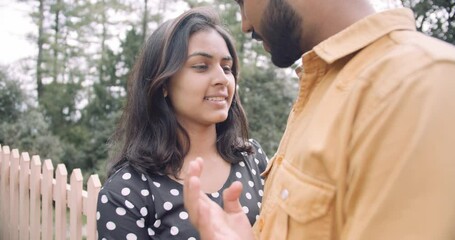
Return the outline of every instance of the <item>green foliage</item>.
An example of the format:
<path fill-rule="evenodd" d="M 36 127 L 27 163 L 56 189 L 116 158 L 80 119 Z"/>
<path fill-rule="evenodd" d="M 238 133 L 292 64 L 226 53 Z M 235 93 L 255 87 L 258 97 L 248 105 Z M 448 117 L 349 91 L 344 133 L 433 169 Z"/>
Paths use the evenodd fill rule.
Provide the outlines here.
<path fill-rule="evenodd" d="M 62 155 L 63 154 L 59 138 L 53 135 L 44 116 L 39 109 L 27 105 L 26 100 L 28 97 L 20 87 L 16 79 L 11 79 L 6 72 L 6 70 L 2 68 L 0 72 L 0 144 L 4 145 L 8 145 L 13 148 L 18 148 L 22 151 L 26 151 L 31 155 L 40 155 L 42 159 L 51 158 L 55 162 L 59 162 Z"/>
<path fill-rule="evenodd" d="M 403 6 L 411 8 L 414 12 L 417 26 L 418 30 L 423 32 L 431 36 L 438 38 L 447 42 L 455 45 L 455 0 L 401 0 L 403 5 Z"/>
<path fill-rule="evenodd" d="M 3 66 L 0 70 L 0 118 L 2 122 L 13 122 L 18 118 L 21 113 L 21 103 L 23 102 L 25 97 L 18 83 L 15 81 L 10 80 L 6 70 Z"/>
<path fill-rule="evenodd" d="M 53 133 L 62 137 L 62 139 L 66 140 L 66 132 L 69 127 L 74 124 L 78 119 L 79 112 L 76 106 L 76 97 L 78 96 L 81 86 L 76 83 L 63 83 L 53 82 L 46 85 L 44 91 L 41 101 L 42 106 L 44 109 L 44 113 L 47 117 L 49 121 Z"/>
<path fill-rule="evenodd" d="M 279 142 L 284 131 L 287 119 L 297 88 L 292 82 L 295 78 L 285 77 L 280 77 L 274 69 L 270 67 L 259 67 L 252 65 L 244 66 L 239 85 L 239 93 L 248 118 L 250 128 L 251 136 L 259 141 L 266 152 L 271 158 L 277 149 Z"/>
<path fill-rule="evenodd" d="M 120 69 L 117 70 L 122 73 L 124 73 L 119 75 L 125 89 L 126 89 L 126 84 L 129 70 L 133 68 L 134 63 L 141 49 L 143 42 L 143 36 L 133 26 L 132 29 L 127 32 L 125 40 L 121 41 L 120 47 L 122 52 L 119 55 L 119 61 Z"/>
<path fill-rule="evenodd" d="M 54 163 L 59 163 L 63 153 L 61 143 L 58 137 L 54 136 L 49 130 L 49 126 L 46 121 L 42 113 L 36 109 L 31 109 L 21 114 L 14 122 L 0 122 L 0 143 L 3 145 L 9 145 L 14 148 L 18 148 L 22 151 L 26 151 L 31 155 L 39 155 L 42 160 L 49 158 L 51 158 Z"/>

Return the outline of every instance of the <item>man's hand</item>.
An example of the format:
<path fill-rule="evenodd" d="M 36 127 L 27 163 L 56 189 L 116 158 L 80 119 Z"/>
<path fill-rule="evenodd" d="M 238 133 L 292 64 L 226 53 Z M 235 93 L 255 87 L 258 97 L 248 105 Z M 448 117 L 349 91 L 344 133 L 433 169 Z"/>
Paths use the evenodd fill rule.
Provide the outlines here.
<path fill-rule="evenodd" d="M 211 200 L 201 189 L 200 177 L 203 165 L 203 159 L 197 158 L 189 164 L 187 174 L 184 180 L 184 203 L 192 223 L 199 232 L 202 240 L 250 240 L 254 239 L 250 223 L 241 206 L 239 200 L 240 195 L 242 191 L 242 184 L 239 182 L 235 182 L 223 192 L 224 209 Z"/>

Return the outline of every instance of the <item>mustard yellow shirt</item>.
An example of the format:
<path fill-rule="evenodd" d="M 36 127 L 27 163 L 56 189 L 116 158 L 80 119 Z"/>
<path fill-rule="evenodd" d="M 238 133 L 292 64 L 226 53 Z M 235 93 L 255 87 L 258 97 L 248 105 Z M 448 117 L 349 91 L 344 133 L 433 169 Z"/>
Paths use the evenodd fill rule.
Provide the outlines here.
<path fill-rule="evenodd" d="M 267 177 L 261 213 L 254 227 L 256 238 L 274 240 L 287 239 L 318 240 L 335 239 L 358 240 L 422 240 L 455 239 L 455 47 L 417 32 L 412 11 L 401 8 L 378 13 L 367 17 L 321 43 L 312 50 L 303 55 L 299 94 L 288 119 L 287 127 L 277 152 L 264 173 Z"/>

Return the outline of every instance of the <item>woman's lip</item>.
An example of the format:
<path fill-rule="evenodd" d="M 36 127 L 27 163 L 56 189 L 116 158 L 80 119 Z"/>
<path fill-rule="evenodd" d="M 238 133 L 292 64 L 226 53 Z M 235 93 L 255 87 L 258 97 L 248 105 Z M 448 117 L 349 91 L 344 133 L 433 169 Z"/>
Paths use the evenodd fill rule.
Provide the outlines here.
<path fill-rule="evenodd" d="M 208 96 L 203 98 L 205 99 L 203 100 L 214 101 L 226 101 L 227 99 L 227 97 L 223 96 Z"/>

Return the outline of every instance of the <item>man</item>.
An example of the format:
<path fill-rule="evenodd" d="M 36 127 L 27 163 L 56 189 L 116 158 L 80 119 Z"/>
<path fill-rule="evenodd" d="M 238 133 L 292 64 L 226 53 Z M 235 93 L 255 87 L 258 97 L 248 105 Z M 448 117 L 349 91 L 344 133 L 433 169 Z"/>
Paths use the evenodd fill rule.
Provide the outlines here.
<path fill-rule="evenodd" d="M 242 186 L 238 182 L 224 192 L 224 209 L 218 208 L 200 190 L 199 176 L 203 170 L 201 158 L 191 163 L 185 182 L 185 203 L 192 222 L 199 230 L 203 239 L 319 239 L 347 239 L 352 240 L 373 239 L 455 239 L 455 47 L 417 32 L 412 12 L 407 9 L 396 9 L 376 14 L 367 0 L 239 0 L 242 16 L 242 30 L 263 41 L 264 48 L 270 52 L 273 64 L 286 68 L 302 56 L 302 67 L 298 73 L 300 78 L 300 91 L 289 117 L 286 129 L 277 152 L 264 173 L 266 181 L 261 213 L 253 228 L 249 227 L 238 200 Z"/>

